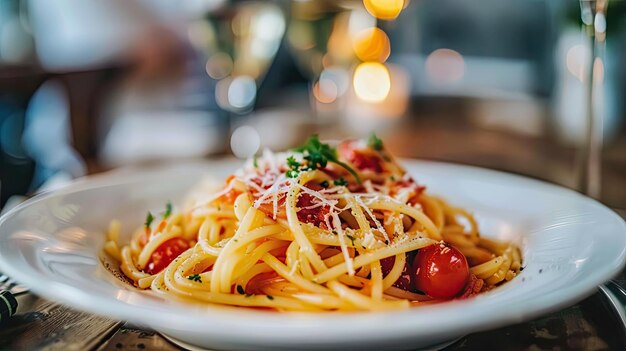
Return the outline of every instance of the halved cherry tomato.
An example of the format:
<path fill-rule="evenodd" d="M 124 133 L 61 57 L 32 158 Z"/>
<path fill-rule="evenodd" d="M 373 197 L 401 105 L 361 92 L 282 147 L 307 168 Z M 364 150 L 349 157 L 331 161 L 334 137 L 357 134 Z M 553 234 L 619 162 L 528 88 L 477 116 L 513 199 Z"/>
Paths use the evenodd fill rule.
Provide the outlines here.
<path fill-rule="evenodd" d="M 447 244 L 442 244 L 433 245 L 420 249 L 413 262 L 414 282 L 415 288 L 434 298 L 449 299 L 455 297 L 464 289 L 468 282 L 470 276 L 468 263 L 464 255 L 457 249 Z"/>
<path fill-rule="evenodd" d="M 156 274 L 160 272 L 164 269 L 178 256 L 189 248 L 189 244 L 181 238 L 173 238 L 162 243 L 152 254 L 151 259 L 147 266 L 145 271 L 150 274 Z"/>

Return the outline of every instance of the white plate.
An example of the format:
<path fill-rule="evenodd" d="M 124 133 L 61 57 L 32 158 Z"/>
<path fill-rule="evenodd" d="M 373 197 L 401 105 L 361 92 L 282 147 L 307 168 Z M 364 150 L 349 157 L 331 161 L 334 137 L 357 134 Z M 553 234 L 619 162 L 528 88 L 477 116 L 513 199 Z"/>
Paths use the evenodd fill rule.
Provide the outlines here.
<path fill-rule="evenodd" d="M 594 291 L 595 287 L 618 273 L 624 265 L 626 254 L 626 224 L 618 215 L 595 201 L 563 188 L 518 176 L 466 166 L 418 161 L 403 161 L 410 173 L 432 193 L 442 195 L 454 204 L 465 207 L 477 215 L 484 235 L 519 243 L 523 249 L 525 269 L 517 278 L 492 291 L 470 299 L 396 312 L 368 313 L 277 313 L 216 306 L 183 304 L 176 301 L 167 301 L 124 284 L 103 266 L 100 255 L 105 230 L 111 217 L 123 220 L 125 231 L 140 225 L 147 210 L 161 209 L 166 200 L 178 201 L 202 177 L 210 174 L 223 178 L 238 165 L 230 160 L 210 163 L 167 167 L 151 172 L 115 172 L 79 181 L 59 191 L 34 198 L 0 218 L 0 271 L 14 277 L 42 296 L 89 312 L 146 325 L 189 344 L 218 349 L 384 348 L 425 347 L 469 333 L 527 320 L 574 303 Z"/>

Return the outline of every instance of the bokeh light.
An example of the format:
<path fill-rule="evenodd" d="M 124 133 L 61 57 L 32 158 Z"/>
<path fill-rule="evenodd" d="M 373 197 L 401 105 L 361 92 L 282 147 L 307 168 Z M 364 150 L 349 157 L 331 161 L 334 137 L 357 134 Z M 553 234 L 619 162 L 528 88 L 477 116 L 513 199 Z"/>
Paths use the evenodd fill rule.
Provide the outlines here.
<path fill-rule="evenodd" d="M 313 85 L 313 94 L 317 100 L 322 103 L 332 103 L 337 99 L 338 95 L 338 88 L 334 81 L 327 79 L 321 79 Z"/>
<path fill-rule="evenodd" d="M 404 7 L 404 0 L 363 0 L 364 5 L 368 12 L 373 16 L 379 19 L 387 20 L 394 19 L 400 14 Z"/>
<path fill-rule="evenodd" d="M 209 76 L 214 79 L 218 80 L 226 77 L 230 75 L 232 71 L 233 67 L 233 62 L 231 56 L 225 53 L 219 52 L 214 54 L 207 60 L 206 67 L 206 71 Z"/>
<path fill-rule="evenodd" d="M 248 125 L 244 125 L 235 129 L 231 137 L 230 143 L 232 152 L 236 157 L 243 158 L 248 158 L 253 156 L 258 150 L 261 144 L 261 140 L 260 135 L 256 129 Z"/>
<path fill-rule="evenodd" d="M 434 51 L 427 57 L 425 65 L 427 75 L 433 83 L 444 84 L 449 84 L 457 82 L 463 78 L 465 71 L 465 65 L 463 57 L 459 52 L 449 49 L 438 49 Z"/>
<path fill-rule="evenodd" d="M 246 109 L 250 107 L 255 100 L 256 96 L 256 84 L 254 79 L 248 76 L 243 75 L 233 79 L 228 88 L 228 101 L 231 106 L 236 109 Z"/>
<path fill-rule="evenodd" d="M 365 62 L 358 65 L 354 72 L 353 85 L 357 97 L 366 102 L 375 103 L 385 100 L 389 93 L 391 85 L 391 81 L 389 71 L 383 64 L 376 62 Z"/>
<path fill-rule="evenodd" d="M 566 54 L 566 66 L 570 74 L 574 76 L 582 82 L 584 75 L 584 68 L 587 64 L 586 63 L 589 59 L 589 53 L 586 47 L 582 44 L 578 44 L 573 46 L 569 48 Z"/>
<path fill-rule="evenodd" d="M 363 61 L 374 61 L 385 62 L 390 54 L 390 42 L 388 36 L 379 28 L 374 27 L 365 29 L 356 34 L 353 40 L 353 46 L 356 56 Z"/>

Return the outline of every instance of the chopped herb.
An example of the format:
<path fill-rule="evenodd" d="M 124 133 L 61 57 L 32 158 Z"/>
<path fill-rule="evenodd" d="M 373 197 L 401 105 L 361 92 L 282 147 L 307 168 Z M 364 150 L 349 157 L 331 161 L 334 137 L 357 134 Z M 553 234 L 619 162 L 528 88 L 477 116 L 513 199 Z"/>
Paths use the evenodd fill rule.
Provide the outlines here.
<path fill-rule="evenodd" d="M 393 182 L 397 181 L 396 180 L 395 176 L 391 175 L 393 176 L 390 176 L 390 180 Z"/>
<path fill-rule="evenodd" d="M 234 239 L 234 242 L 238 242 L 238 239 Z"/>
<path fill-rule="evenodd" d="M 237 285 L 236 289 L 239 294 L 243 295 L 245 294 L 245 290 L 244 289 L 241 285 Z"/>
<path fill-rule="evenodd" d="M 258 168 L 258 162 L 257 155 L 254 155 L 253 158 L 253 166 L 254 168 Z"/>
<path fill-rule="evenodd" d="M 200 275 L 198 274 L 195 274 L 187 276 L 187 279 L 198 282 L 202 283 L 202 280 Z"/>
<path fill-rule="evenodd" d="M 163 218 L 166 219 L 170 216 L 171 216 L 172 212 L 172 205 L 171 201 L 168 201 L 166 204 L 164 213 L 163 214 Z"/>
<path fill-rule="evenodd" d="M 307 170 L 313 170 L 323 168 L 325 168 L 328 162 L 332 162 L 342 167 L 354 176 L 358 183 L 362 183 L 356 171 L 348 165 L 338 159 L 336 150 L 327 144 L 322 143 L 319 139 L 318 135 L 314 134 L 308 139 L 304 145 L 293 150 L 303 154 L 303 158 L 307 161 Z"/>
<path fill-rule="evenodd" d="M 337 231 L 336 230 L 332 230 L 332 232 L 334 235 L 338 235 Z"/>
<path fill-rule="evenodd" d="M 390 243 L 388 239 L 385 239 L 385 241 L 386 245 L 390 245 L 388 244 Z"/>
<path fill-rule="evenodd" d="M 287 161 L 287 166 L 291 169 L 286 172 L 287 177 L 292 178 L 296 178 L 299 174 L 300 170 L 302 170 L 302 166 L 293 156 L 289 156 L 286 161 Z"/>
<path fill-rule="evenodd" d="M 270 300 L 274 300 L 274 297 L 270 295 L 267 295 L 267 298 Z"/>
<path fill-rule="evenodd" d="M 325 180 L 321 182 L 320 185 L 320 186 L 324 188 L 328 188 L 329 186 L 329 182 Z"/>
<path fill-rule="evenodd" d="M 151 212 L 148 212 L 146 218 L 145 222 L 144 224 L 146 228 L 149 228 L 154 220 L 154 217 Z"/>
<path fill-rule="evenodd" d="M 378 136 L 374 133 L 372 133 L 369 138 L 368 141 L 368 146 L 373 149 L 377 151 L 381 151 L 383 148 L 383 143 L 381 139 L 377 137 Z"/>
<path fill-rule="evenodd" d="M 346 235 L 351 241 L 352 242 L 352 246 L 355 246 L 354 242 L 356 238 L 354 236 L 350 235 Z"/>
<path fill-rule="evenodd" d="M 342 176 L 334 181 L 334 184 L 337 186 L 346 186 L 348 183 Z"/>
<path fill-rule="evenodd" d="M 287 165 L 290 169 L 297 170 L 300 168 L 301 164 L 296 160 L 294 156 L 289 156 L 287 159 Z"/>

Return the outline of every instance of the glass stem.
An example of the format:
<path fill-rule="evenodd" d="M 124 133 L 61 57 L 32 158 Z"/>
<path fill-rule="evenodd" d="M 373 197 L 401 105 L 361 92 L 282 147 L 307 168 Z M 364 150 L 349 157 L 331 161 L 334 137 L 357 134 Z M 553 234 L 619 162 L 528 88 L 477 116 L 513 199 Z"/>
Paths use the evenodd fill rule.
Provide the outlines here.
<path fill-rule="evenodd" d="M 581 14 L 584 25 L 584 29 L 590 42 L 590 58 L 585 83 L 587 88 L 586 134 L 580 152 L 580 164 L 579 190 L 590 197 L 599 198 L 601 194 L 601 181 L 603 134 L 603 101 L 604 49 L 606 34 L 606 28 L 605 13 L 607 5 L 607 0 L 590 1 L 586 0 L 581 0 Z"/>

